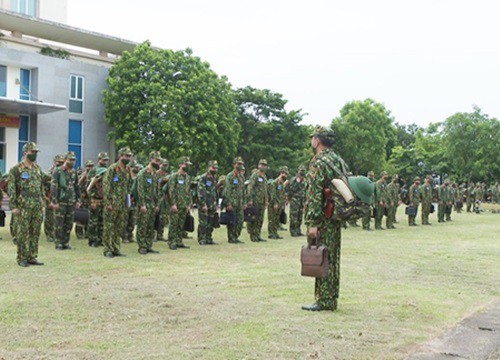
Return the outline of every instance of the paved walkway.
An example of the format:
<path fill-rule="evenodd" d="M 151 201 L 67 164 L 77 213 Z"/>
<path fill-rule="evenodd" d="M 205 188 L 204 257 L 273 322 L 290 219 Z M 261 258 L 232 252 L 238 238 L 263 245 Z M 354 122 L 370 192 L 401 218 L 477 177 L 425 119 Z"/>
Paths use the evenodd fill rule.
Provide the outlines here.
<path fill-rule="evenodd" d="M 434 339 L 423 345 L 418 351 L 407 358 L 407 360 L 447 360 L 454 359 L 489 360 L 500 360 L 500 300 L 486 309 L 462 320 L 459 324 L 442 335 Z"/>

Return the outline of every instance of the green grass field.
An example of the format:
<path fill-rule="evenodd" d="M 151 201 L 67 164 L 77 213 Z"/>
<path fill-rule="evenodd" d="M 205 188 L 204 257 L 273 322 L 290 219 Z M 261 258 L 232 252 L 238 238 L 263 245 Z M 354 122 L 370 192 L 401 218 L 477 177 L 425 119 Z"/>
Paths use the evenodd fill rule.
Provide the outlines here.
<path fill-rule="evenodd" d="M 89 248 L 86 240 L 70 240 L 74 250 L 58 251 L 41 236 L 39 258 L 46 266 L 22 268 L 15 263 L 16 251 L 6 227 L 0 230 L 0 337 L 0 359 L 369 359 L 403 359 L 425 341 L 436 336 L 468 315 L 500 299 L 500 214 L 452 214 L 453 222 L 438 224 L 434 217 L 432 226 L 409 228 L 400 207 L 398 229 L 366 232 L 354 227 L 343 231 L 341 275 L 341 294 L 338 311 L 313 313 L 301 310 L 301 305 L 313 303 L 314 279 L 301 277 L 299 255 L 306 238 L 290 238 L 288 231 L 279 232 L 285 239 L 258 243 L 250 242 L 245 228 L 241 238 L 245 245 L 227 244 L 225 227 L 216 231 L 215 238 L 219 245 L 200 247 L 194 239 L 184 241 L 191 249 L 171 251 L 164 242 L 154 244 L 160 254 L 138 255 L 136 243 L 121 245 L 127 257 L 110 259 L 102 256 L 102 249 Z M 266 224 L 262 235 L 268 236 Z"/>

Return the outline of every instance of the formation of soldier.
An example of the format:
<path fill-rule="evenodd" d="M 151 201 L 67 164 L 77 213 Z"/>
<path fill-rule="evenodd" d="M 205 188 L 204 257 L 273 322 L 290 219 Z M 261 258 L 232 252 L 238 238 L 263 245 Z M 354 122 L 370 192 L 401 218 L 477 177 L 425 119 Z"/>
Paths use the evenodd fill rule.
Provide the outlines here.
<path fill-rule="evenodd" d="M 55 156 L 53 166 L 44 173 L 36 163 L 37 145 L 31 142 L 24 145 L 22 161 L 11 169 L 8 176 L 8 192 L 12 212 L 11 231 L 18 248 L 17 262 L 20 266 L 43 265 L 37 259 L 39 238 L 42 222 L 47 241 L 52 242 L 57 250 L 70 250 L 70 233 L 74 223 L 78 238 L 88 238 L 88 246 L 103 247 L 104 257 L 125 256 L 121 251 L 121 242 L 136 242 L 141 255 L 159 252 L 153 248 L 154 241 L 167 241 L 170 250 L 189 248 L 182 240 L 186 237 L 185 222 L 196 205 L 198 213 L 197 241 L 202 246 L 215 244 L 213 237 L 214 229 L 219 227 L 223 215 L 227 217 L 227 239 L 230 244 L 242 244 L 241 236 L 244 222 L 252 242 L 264 242 L 262 231 L 266 209 L 268 216 L 268 239 L 282 239 L 278 232 L 281 223 L 285 222 L 285 205 L 290 204 L 289 229 L 291 237 L 304 236 L 301 229 L 306 203 L 306 166 L 300 166 L 294 176 L 289 180 L 290 170 L 285 166 L 280 167 L 278 177 L 270 180 L 267 174 L 269 167 L 266 159 L 261 159 L 249 177 L 245 178 L 245 164 L 241 157 L 234 158 L 232 171 L 226 175 L 220 175 L 217 160 L 210 160 L 203 174 L 193 178 L 189 175 L 192 164 L 189 157 L 180 157 L 177 170 L 169 172 L 170 163 L 156 151 L 149 153 L 149 164 L 142 166 L 136 162 L 130 149 L 126 147 L 118 150 L 118 160 L 110 166 L 107 152 L 99 152 L 96 164 L 91 160 L 85 161 L 85 170 L 80 173 L 75 169 L 76 155 L 72 152 Z M 460 212 L 465 203 L 466 210 L 479 212 L 481 202 L 488 200 L 499 203 L 500 199 L 500 187 L 498 182 L 487 191 L 484 183 L 459 185 L 446 180 L 439 187 L 429 175 L 422 186 L 418 177 L 408 189 L 400 184 L 398 176 L 394 175 L 390 181 L 387 172 L 381 172 L 379 180 L 375 180 L 373 171 L 367 176 L 376 183 L 373 207 L 375 229 L 382 229 L 382 219 L 386 217 L 386 228 L 395 229 L 397 206 L 406 202 L 409 225 L 415 227 L 418 208 L 421 203 L 422 225 L 430 225 L 429 215 L 437 201 L 438 222 L 451 221 L 452 210 Z M 362 217 L 363 229 L 370 230 L 370 216 Z M 81 213 L 85 213 L 81 224 L 74 212 Z M 164 238 L 164 229 L 168 225 L 168 237 Z"/>

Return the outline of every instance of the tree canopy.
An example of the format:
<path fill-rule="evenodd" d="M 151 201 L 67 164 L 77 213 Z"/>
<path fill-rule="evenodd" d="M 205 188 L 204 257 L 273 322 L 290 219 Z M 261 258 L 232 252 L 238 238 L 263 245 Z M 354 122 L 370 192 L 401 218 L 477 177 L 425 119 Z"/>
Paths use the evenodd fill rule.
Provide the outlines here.
<path fill-rule="evenodd" d="M 117 147 L 129 145 L 133 152 L 147 158 L 148 151 L 159 150 L 163 155 L 174 159 L 186 155 L 191 156 L 194 163 L 204 166 L 209 159 L 216 159 L 225 164 L 229 164 L 236 151 L 241 128 L 236 120 L 236 109 L 233 92 L 227 78 L 218 76 L 207 63 L 192 55 L 191 50 L 177 51 L 153 49 L 148 41 L 136 46 L 132 53 L 127 52 L 112 66 L 107 81 L 110 88 L 103 91 L 103 100 L 106 108 L 105 117 L 112 128 L 109 137 L 115 139 Z"/>

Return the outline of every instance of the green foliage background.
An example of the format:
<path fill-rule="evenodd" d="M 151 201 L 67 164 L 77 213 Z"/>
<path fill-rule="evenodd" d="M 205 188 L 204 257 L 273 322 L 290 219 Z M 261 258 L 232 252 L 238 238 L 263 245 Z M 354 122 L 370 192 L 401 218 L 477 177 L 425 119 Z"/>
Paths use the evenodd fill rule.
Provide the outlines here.
<path fill-rule="evenodd" d="M 234 89 L 225 76 L 220 76 L 211 69 L 208 63 L 193 55 L 191 50 L 178 51 L 154 49 L 149 42 L 143 42 L 131 53 L 125 52 L 110 70 L 107 89 L 103 93 L 106 120 L 112 127 L 108 137 L 116 142 L 116 148 L 129 145 L 138 159 L 147 159 L 149 151 L 158 150 L 175 165 L 178 157 L 188 155 L 193 160 L 195 173 L 205 171 L 207 160 L 214 159 L 219 161 L 222 173 L 229 171 L 234 157 L 242 155 L 249 173 L 261 159 L 265 157 L 270 165 L 269 177 L 275 176 L 280 166 L 288 165 L 293 175 L 299 165 L 308 163 L 311 157 L 309 134 L 315 126 L 301 124 L 305 114 L 300 110 L 287 110 L 287 101 L 283 96 L 268 89 L 258 89 L 250 86 Z M 390 111 L 383 104 L 369 99 L 348 101 L 332 121 L 330 127 L 336 134 L 334 149 L 346 160 L 353 174 L 365 174 L 372 169 L 377 174 L 385 170 L 404 179 L 433 174 L 451 178 L 456 181 L 494 181 L 500 179 L 500 122 L 485 114 L 475 105 L 471 113 L 456 113 L 443 121 L 424 128 L 414 124 L 402 125 L 396 122 Z"/>

